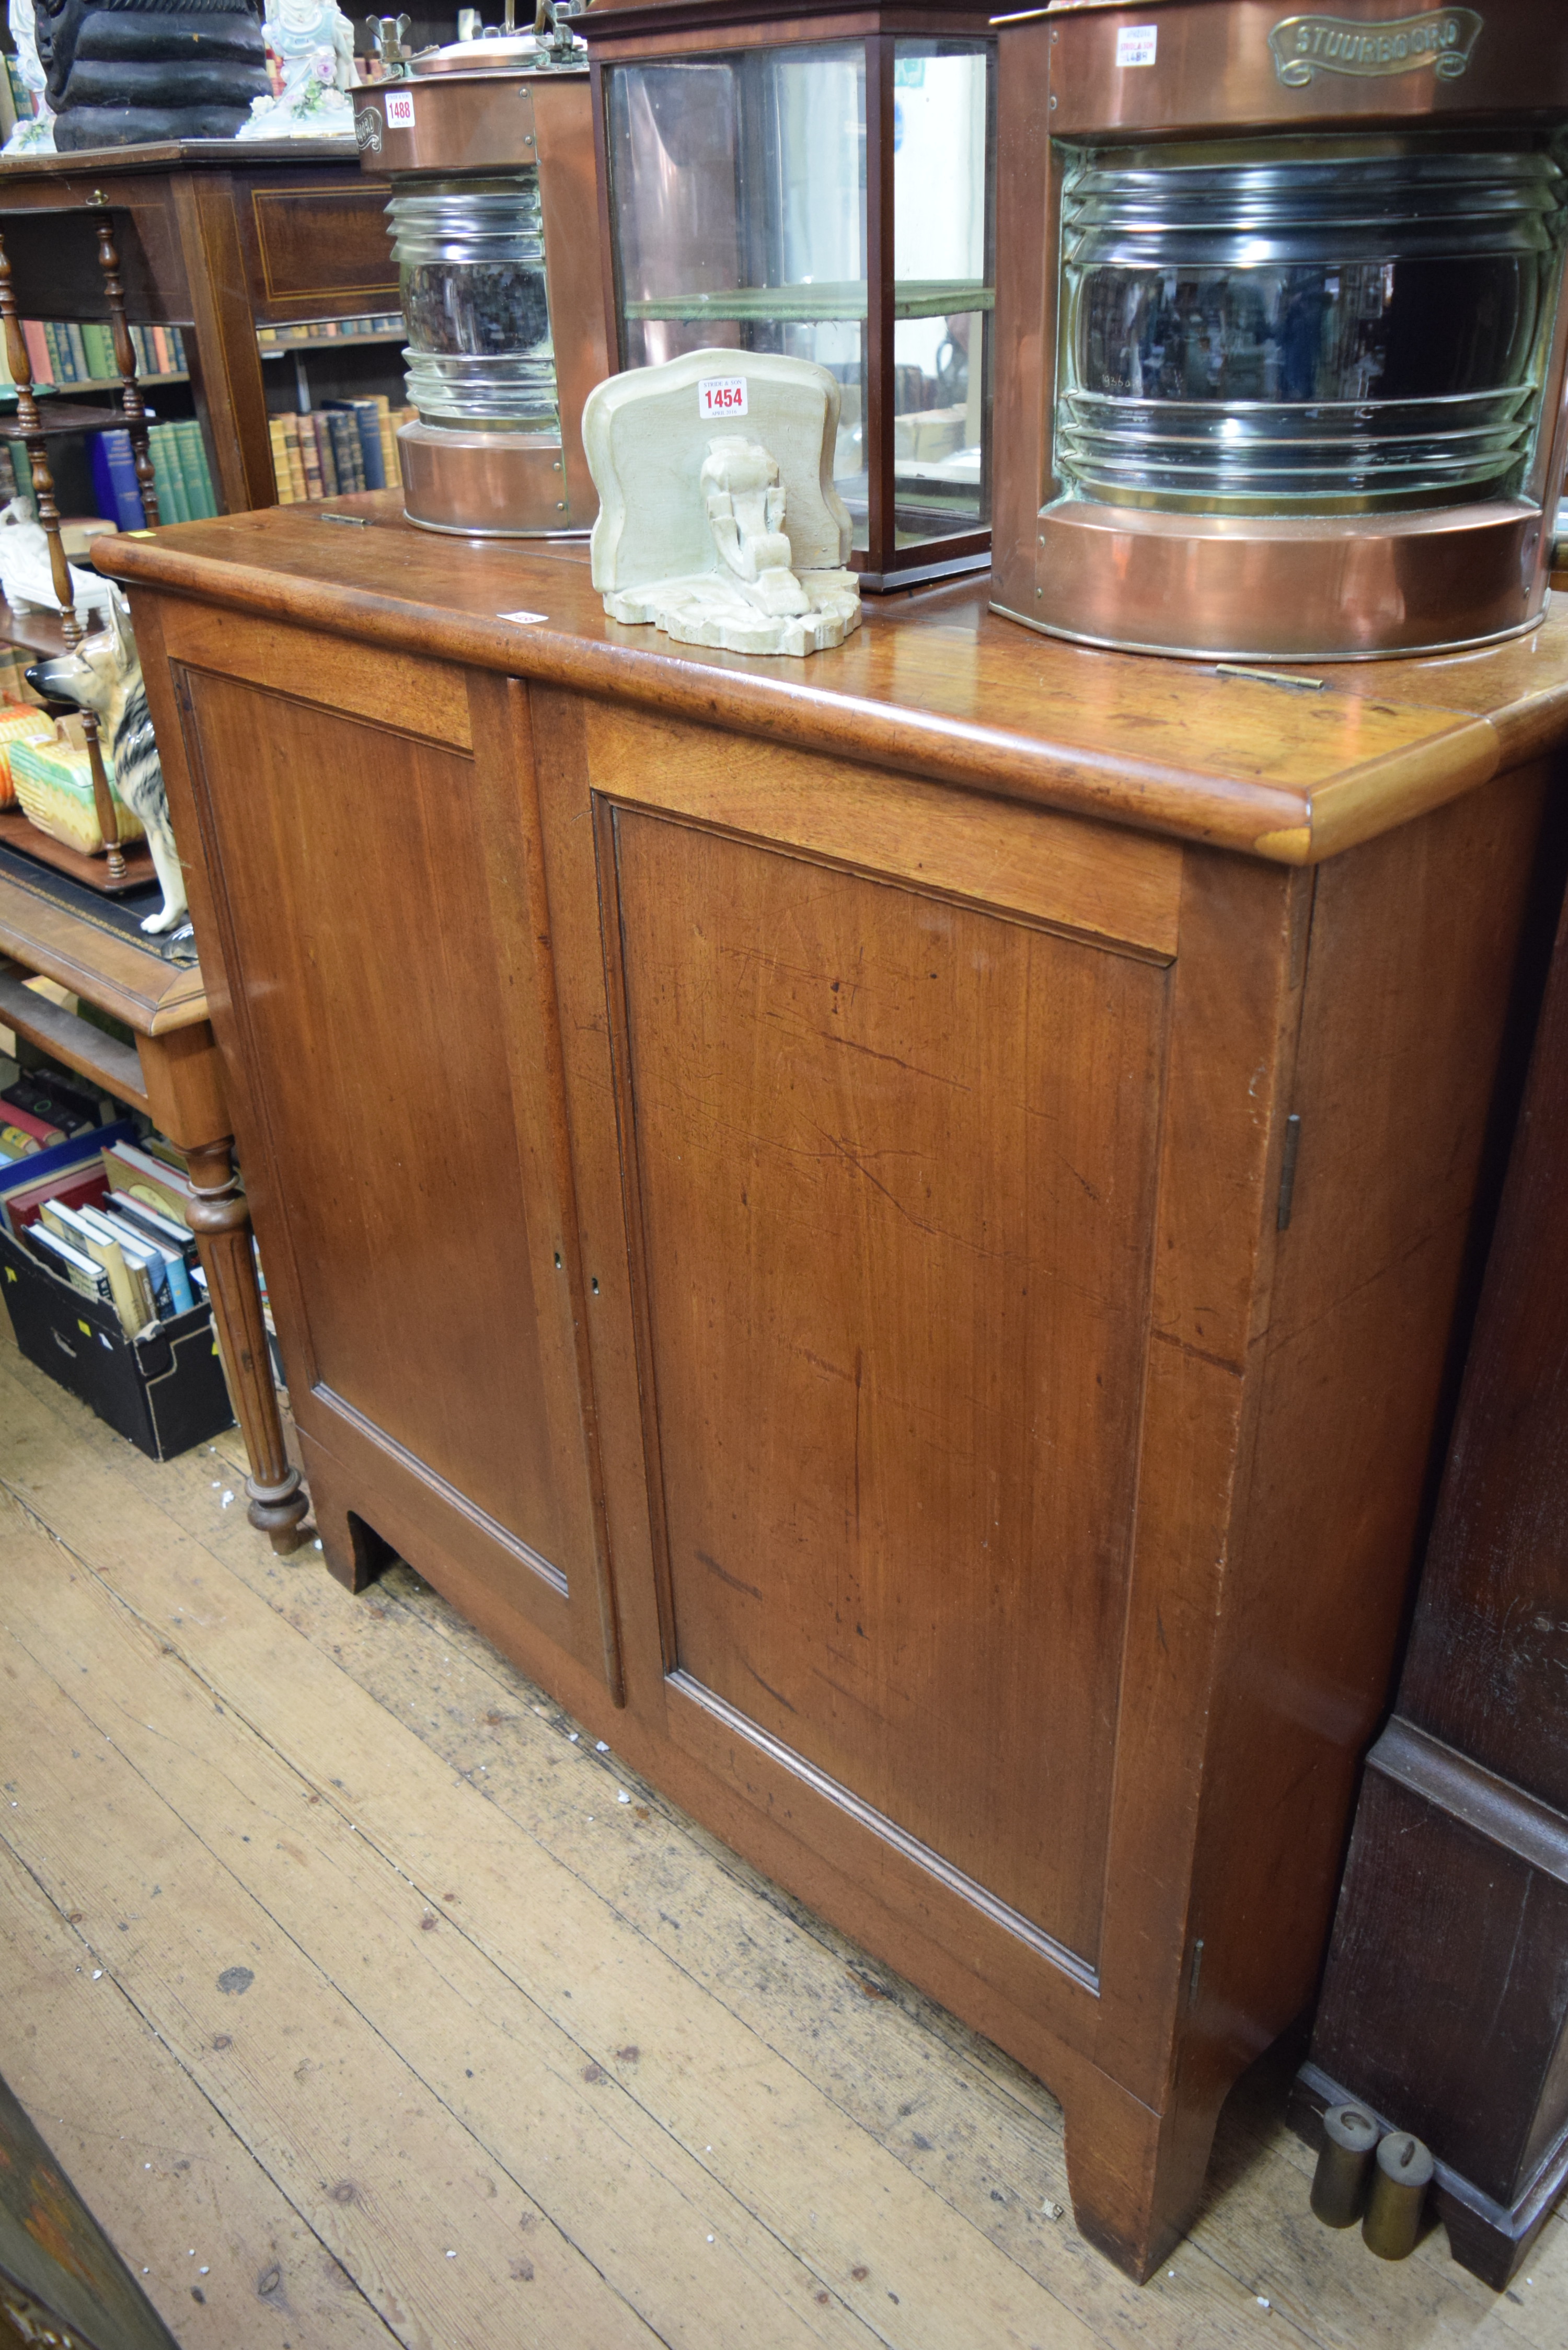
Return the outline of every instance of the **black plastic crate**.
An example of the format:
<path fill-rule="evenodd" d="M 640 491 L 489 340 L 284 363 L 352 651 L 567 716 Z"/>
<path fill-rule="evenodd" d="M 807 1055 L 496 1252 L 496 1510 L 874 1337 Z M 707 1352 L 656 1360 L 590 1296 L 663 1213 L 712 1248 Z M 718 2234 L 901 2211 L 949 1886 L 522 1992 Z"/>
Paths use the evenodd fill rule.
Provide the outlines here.
<path fill-rule="evenodd" d="M 22 1354 L 88 1405 L 106 1422 L 155 1461 L 172 1458 L 233 1425 L 233 1415 L 208 1305 L 204 1301 L 138 1340 L 127 1337 L 113 1305 L 88 1298 L 44 1267 L 23 1244 L 0 1227 L 0 1286 Z"/>

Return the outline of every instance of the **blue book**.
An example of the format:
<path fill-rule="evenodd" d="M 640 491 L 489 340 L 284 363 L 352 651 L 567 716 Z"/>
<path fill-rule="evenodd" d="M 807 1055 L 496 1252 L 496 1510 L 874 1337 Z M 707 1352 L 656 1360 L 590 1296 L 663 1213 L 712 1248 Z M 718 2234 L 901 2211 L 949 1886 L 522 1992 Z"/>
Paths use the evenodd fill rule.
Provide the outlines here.
<path fill-rule="evenodd" d="M 374 400 L 358 400 L 350 403 L 351 413 L 357 425 L 364 468 L 367 490 L 379 490 L 387 487 L 378 408 Z"/>
<path fill-rule="evenodd" d="M 134 454 L 128 431 L 119 430 L 91 436 L 90 458 L 98 512 L 122 530 L 138 530 L 143 527 L 145 519 L 135 471 Z"/>

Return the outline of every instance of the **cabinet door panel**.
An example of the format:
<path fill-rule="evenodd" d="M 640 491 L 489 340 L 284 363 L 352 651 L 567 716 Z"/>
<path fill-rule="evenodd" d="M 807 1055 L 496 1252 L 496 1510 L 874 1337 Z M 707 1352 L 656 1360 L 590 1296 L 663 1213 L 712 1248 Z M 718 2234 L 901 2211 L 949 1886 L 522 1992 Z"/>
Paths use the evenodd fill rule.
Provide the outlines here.
<path fill-rule="evenodd" d="M 529 1606 L 581 1652 L 598 1655 L 594 1623 L 569 1636 L 556 1621 L 564 1596 L 596 1617 L 593 1517 L 580 1424 L 573 1424 L 570 1309 L 557 1294 L 558 1242 L 516 1126 L 505 1022 L 543 1016 L 535 1004 L 502 993 L 503 953 L 491 916 L 479 779 L 472 757 L 246 685 L 188 670 L 183 682 L 198 796 L 221 851 L 230 986 L 259 1088 L 277 1201 L 296 1262 L 310 1270 L 299 1295 L 307 1383 L 301 1413 L 342 1408 L 513 1549 L 516 1605 Z M 265 874 L 265 891 L 244 887 L 247 873 Z"/>
<path fill-rule="evenodd" d="M 642 1223 L 647 1329 L 676 1666 L 1093 1966 L 1097 1948 L 1142 1381 L 1167 970 L 1023 921 L 624 807 L 612 816 L 635 1201 Z"/>

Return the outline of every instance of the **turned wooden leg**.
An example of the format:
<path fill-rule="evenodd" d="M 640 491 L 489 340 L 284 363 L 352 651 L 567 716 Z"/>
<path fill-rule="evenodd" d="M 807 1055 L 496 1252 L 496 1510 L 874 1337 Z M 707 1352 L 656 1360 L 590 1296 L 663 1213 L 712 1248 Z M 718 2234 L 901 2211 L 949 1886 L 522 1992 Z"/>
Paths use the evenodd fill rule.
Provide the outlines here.
<path fill-rule="evenodd" d="M 148 438 L 148 427 L 136 367 L 135 355 L 126 315 L 124 292 L 110 218 L 106 213 L 98 223 L 99 265 L 104 276 L 117 367 L 121 380 L 121 403 L 132 445 L 134 467 L 147 525 L 155 527 L 161 520 Z"/>
<path fill-rule="evenodd" d="M 190 1216 L 208 1284 L 210 1302 L 234 1387 L 234 1399 L 252 1471 L 246 1480 L 249 1522 L 268 1534 L 275 1550 L 284 1555 L 295 1549 L 308 1504 L 297 1471 L 289 1463 L 285 1447 L 257 1283 L 248 1209 L 238 1186 L 227 1139 L 187 1150 L 187 1166 L 195 1195 Z"/>

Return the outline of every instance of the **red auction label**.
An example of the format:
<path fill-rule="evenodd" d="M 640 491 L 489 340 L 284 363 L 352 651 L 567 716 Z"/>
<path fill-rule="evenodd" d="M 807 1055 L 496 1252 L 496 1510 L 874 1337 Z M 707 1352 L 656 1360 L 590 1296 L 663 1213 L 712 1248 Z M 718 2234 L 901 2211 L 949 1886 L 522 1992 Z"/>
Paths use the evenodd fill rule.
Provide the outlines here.
<path fill-rule="evenodd" d="M 748 411 L 746 378 L 742 375 L 701 380 L 699 383 L 700 415 L 704 419 L 744 416 Z"/>
<path fill-rule="evenodd" d="M 413 96 L 410 91 L 386 91 L 383 100 L 386 120 L 389 128 L 413 130 L 415 126 Z"/>

